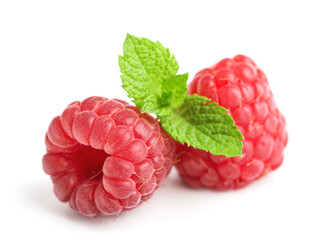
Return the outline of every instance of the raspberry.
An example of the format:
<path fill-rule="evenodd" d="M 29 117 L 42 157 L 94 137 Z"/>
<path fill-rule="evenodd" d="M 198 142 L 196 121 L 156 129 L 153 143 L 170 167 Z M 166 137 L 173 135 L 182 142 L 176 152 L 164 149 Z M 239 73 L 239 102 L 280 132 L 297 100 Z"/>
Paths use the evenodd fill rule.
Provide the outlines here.
<path fill-rule="evenodd" d="M 54 193 L 61 202 L 68 202 L 71 208 L 87 216 L 94 216 L 98 214 L 107 215 L 117 215 L 121 212 L 137 207 L 141 202 L 150 198 L 157 187 L 163 183 L 170 170 L 175 146 L 171 137 L 164 132 L 157 120 L 145 113 L 141 113 L 140 109 L 120 100 L 110 100 L 100 97 L 90 97 L 81 102 L 74 102 L 65 109 L 61 116 L 55 117 L 50 124 L 45 139 L 47 152 L 43 157 L 42 163 L 44 171 L 51 176 L 54 186 Z"/>
<path fill-rule="evenodd" d="M 222 60 L 213 67 L 204 69 L 197 73 L 194 79 L 189 86 L 188 94 L 198 94 L 209 98 L 226 108 L 240 130 L 244 136 L 243 143 L 242 157 L 234 157 L 216 156 L 202 150 L 196 149 L 177 143 L 177 149 L 175 155 L 176 166 L 180 174 L 187 184 L 193 187 L 206 187 L 220 190 L 235 189 L 240 188 L 261 177 L 270 171 L 276 169 L 282 164 L 283 158 L 283 151 L 287 143 L 287 133 L 285 129 L 285 120 L 283 116 L 277 108 L 265 74 L 261 71 L 251 59 L 242 55 L 238 55 L 231 59 L 227 58 Z"/>

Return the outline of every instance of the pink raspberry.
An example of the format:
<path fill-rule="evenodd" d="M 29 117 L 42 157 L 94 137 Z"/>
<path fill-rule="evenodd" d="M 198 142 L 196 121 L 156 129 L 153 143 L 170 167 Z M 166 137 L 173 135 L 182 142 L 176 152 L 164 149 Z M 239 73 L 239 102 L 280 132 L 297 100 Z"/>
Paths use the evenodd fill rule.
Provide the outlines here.
<path fill-rule="evenodd" d="M 111 100 L 101 97 L 90 97 L 81 102 L 74 102 L 67 107 L 61 115 L 54 118 L 50 124 L 45 139 L 47 151 L 42 160 L 44 171 L 51 176 L 54 186 L 54 193 L 61 202 L 68 202 L 71 208 L 87 216 L 94 216 L 98 214 L 109 215 L 117 215 L 121 212 L 135 208 L 143 201 L 149 199 L 157 187 L 163 183 L 170 170 L 175 146 L 173 140 L 163 130 L 157 120 L 145 113 L 141 113 L 140 109 L 120 100 Z"/>
<path fill-rule="evenodd" d="M 235 189 L 242 187 L 261 177 L 270 171 L 274 170 L 280 166 L 283 160 L 283 151 L 287 143 L 287 133 L 285 129 L 285 119 L 276 106 L 266 76 L 249 57 L 238 55 L 231 59 L 227 58 L 222 60 L 211 68 L 207 68 L 200 71 L 196 74 L 194 80 L 190 83 L 188 93 L 201 95 L 211 99 L 227 109 L 229 113 L 233 118 L 240 131 L 244 135 L 242 157 L 229 157 L 212 155 L 208 152 L 183 145 L 177 143 L 177 150 L 175 156 L 176 166 L 180 174 L 187 184 L 193 187 L 203 187 L 212 188 L 220 190 Z"/>

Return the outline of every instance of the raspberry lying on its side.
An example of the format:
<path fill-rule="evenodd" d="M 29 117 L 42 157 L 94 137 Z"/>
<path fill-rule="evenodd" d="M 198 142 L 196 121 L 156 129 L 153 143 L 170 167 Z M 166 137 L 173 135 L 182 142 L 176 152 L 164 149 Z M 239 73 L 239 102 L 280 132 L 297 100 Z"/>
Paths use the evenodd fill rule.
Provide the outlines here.
<path fill-rule="evenodd" d="M 51 176 L 54 186 L 54 193 L 61 202 L 69 202 L 70 207 L 87 216 L 94 216 L 98 214 L 109 215 L 117 215 L 123 211 L 135 208 L 143 201 L 149 199 L 157 187 L 163 183 L 171 168 L 175 145 L 171 137 L 164 132 L 157 120 L 145 113 L 141 113 L 140 109 L 120 100 L 110 100 L 100 97 L 90 97 L 81 102 L 74 102 L 67 107 L 61 115 L 54 118 L 50 124 L 45 139 L 47 151 L 42 160 L 44 171 Z"/>
<path fill-rule="evenodd" d="M 176 166 L 180 174 L 187 184 L 193 187 L 203 187 L 212 188 L 220 190 L 235 189 L 242 187 L 280 166 L 283 160 L 283 151 L 287 143 L 287 133 L 285 129 L 285 119 L 276 106 L 266 76 L 249 57 L 238 55 L 231 59 L 227 58 L 222 60 L 213 67 L 204 69 L 196 74 L 194 80 L 190 83 L 188 93 L 191 94 L 196 94 L 207 97 L 225 107 L 233 118 L 240 131 L 244 135 L 242 157 L 234 157 L 216 156 L 202 150 L 196 149 L 177 143 L 177 148 L 175 156 Z"/>

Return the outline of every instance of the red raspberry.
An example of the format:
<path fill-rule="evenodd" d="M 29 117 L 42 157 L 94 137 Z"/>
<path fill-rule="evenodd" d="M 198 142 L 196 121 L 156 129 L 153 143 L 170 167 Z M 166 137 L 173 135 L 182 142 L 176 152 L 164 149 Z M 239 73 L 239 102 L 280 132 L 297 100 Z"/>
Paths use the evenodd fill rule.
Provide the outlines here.
<path fill-rule="evenodd" d="M 87 216 L 94 216 L 99 213 L 105 215 L 117 215 L 123 211 L 135 208 L 143 201 L 149 199 L 157 187 L 163 183 L 170 170 L 175 146 L 173 140 L 163 130 L 157 120 L 145 113 L 141 113 L 139 109 L 123 101 L 117 100 L 110 100 L 100 97 L 90 97 L 81 102 L 74 102 L 67 107 L 61 115 L 54 118 L 48 129 L 45 140 L 47 151 L 42 160 L 44 171 L 51 176 L 54 186 L 54 193 L 61 202 L 69 202 L 71 208 Z"/>
<path fill-rule="evenodd" d="M 244 136 L 243 145 L 243 157 L 234 157 L 216 156 L 204 151 L 185 146 L 177 143 L 177 149 L 175 158 L 178 162 L 176 166 L 180 174 L 187 184 L 193 187 L 203 187 L 212 188 L 220 190 L 235 189 L 242 187 L 280 166 L 283 160 L 283 151 L 287 143 L 287 133 L 285 129 L 285 120 L 283 116 L 277 108 L 265 74 L 261 71 L 251 59 L 245 56 L 238 55 L 231 59 L 227 58 L 222 60 L 213 67 L 204 69 L 197 73 L 194 79 L 189 86 L 189 94 L 198 94 L 209 98 L 228 109 L 229 114 L 233 117 L 237 126 Z"/>

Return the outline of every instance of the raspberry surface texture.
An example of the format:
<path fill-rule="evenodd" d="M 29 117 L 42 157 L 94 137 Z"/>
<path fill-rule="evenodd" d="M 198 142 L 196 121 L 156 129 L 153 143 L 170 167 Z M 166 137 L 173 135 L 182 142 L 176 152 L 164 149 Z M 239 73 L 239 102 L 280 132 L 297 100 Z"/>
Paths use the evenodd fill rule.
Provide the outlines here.
<path fill-rule="evenodd" d="M 44 172 L 51 176 L 54 187 L 54 193 L 61 202 L 68 202 L 71 208 L 87 216 L 94 216 L 98 214 L 107 215 L 117 215 L 122 212 L 137 207 L 141 202 L 150 198 L 157 187 L 163 183 L 171 169 L 175 145 L 171 137 L 164 132 L 157 120 L 150 115 L 140 112 L 139 108 L 132 106 L 122 100 L 110 100 L 97 96 L 88 98 L 81 102 L 74 102 L 69 105 L 60 116 L 55 117 L 49 125 L 45 139 L 47 152 L 43 157 L 42 161 Z"/>
<path fill-rule="evenodd" d="M 233 59 L 225 58 L 212 67 L 201 70 L 195 76 L 193 80 L 189 85 L 188 93 L 204 96 L 216 102 L 227 109 L 244 137 L 243 144 L 242 157 L 227 157 L 219 155 L 213 155 L 208 152 L 177 143 L 177 149 L 175 155 L 176 166 L 181 176 L 188 185 L 195 188 L 204 187 L 220 190 L 237 189 L 245 186 L 251 182 L 262 177 L 269 172 L 276 169 L 282 164 L 283 158 L 283 152 L 287 142 L 288 138 L 285 126 L 285 119 L 278 109 L 276 105 L 265 74 L 261 71 L 251 59 L 242 55 L 237 55 Z"/>

